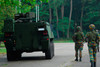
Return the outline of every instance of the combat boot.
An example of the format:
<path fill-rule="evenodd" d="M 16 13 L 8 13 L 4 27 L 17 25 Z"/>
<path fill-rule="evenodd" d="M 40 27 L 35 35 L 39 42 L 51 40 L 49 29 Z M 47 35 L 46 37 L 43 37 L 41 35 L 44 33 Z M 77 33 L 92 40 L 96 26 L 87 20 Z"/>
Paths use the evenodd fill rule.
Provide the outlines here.
<path fill-rule="evenodd" d="M 96 62 L 94 62 L 94 67 L 96 67 Z"/>
<path fill-rule="evenodd" d="M 78 59 L 75 59 L 75 61 L 78 61 Z"/>
<path fill-rule="evenodd" d="M 78 57 L 76 57 L 75 61 L 78 61 Z"/>
<path fill-rule="evenodd" d="M 94 63 L 95 62 L 91 61 L 91 67 L 94 67 Z"/>

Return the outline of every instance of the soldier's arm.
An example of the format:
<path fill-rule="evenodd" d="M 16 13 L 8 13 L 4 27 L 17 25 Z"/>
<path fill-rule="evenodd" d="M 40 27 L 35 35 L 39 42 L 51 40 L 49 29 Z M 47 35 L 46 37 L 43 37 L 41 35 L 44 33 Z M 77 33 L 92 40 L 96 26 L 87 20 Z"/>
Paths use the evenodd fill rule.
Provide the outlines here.
<path fill-rule="evenodd" d="M 89 36 L 88 32 L 85 37 L 85 41 L 88 42 L 88 34 Z"/>
<path fill-rule="evenodd" d="M 97 34 L 97 40 L 99 40 L 100 38 L 99 39 L 99 34 L 97 32 L 96 36 Z"/>
<path fill-rule="evenodd" d="M 99 35 L 100 34 L 96 33 L 96 41 L 97 45 L 96 46 L 99 44 Z"/>
<path fill-rule="evenodd" d="M 83 42 L 85 41 L 84 33 L 82 31 Z"/>
<path fill-rule="evenodd" d="M 74 42 L 76 42 L 75 38 L 76 36 L 75 35 L 77 34 L 74 34 L 72 38 Z"/>

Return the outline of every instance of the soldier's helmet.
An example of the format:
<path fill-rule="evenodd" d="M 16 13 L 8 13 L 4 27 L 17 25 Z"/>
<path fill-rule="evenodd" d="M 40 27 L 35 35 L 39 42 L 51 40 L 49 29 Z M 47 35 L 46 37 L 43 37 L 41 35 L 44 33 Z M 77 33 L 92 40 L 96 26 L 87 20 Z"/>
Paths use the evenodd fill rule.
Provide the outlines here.
<path fill-rule="evenodd" d="M 81 31 L 81 27 L 79 26 L 77 26 L 76 30 L 79 31 Z"/>
<path fill-rule="evenodd" d="M 95 29 L 95 25 L 94 24 L 90 24 L 89 27 L 90 30 L 94 30 Z"/>

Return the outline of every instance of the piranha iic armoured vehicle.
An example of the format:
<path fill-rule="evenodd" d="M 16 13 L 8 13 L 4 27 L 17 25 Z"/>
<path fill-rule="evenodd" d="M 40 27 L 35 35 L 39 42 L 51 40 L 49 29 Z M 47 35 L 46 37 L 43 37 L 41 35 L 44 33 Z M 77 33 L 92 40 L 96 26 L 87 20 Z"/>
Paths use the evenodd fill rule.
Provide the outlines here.
<path fill-rule="evenodd" d="M 6 40 L 4 40 L 7 51 L 7 57 L 8 61 L 15 60 L 21 58 L 21 54 L 24 52 L 28 52 L 43 51 L 41 52 L 45 53 L 46 60 L 47 59 L 51 59 L 54 55 L 54 49 L 53 38 L 54 40 L 53 31 L 52 33 L 50 25 L 49 23 L 44 21 L 40 21 L 36 22 L 35 19 L 35 13 L 31 12 L 27 12 L 29 13 L 22 14 L 24 13 L 16 14 L 14 19 L 6 19 L 4 23 L 4 39 Z"/>

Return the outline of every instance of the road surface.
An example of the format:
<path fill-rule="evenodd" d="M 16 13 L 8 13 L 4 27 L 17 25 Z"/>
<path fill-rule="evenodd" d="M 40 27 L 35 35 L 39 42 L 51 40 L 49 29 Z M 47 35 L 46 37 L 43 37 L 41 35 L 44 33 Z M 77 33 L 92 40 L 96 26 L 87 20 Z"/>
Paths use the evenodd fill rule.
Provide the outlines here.
<path fill-rule="evenodd" d="M 0 55 L 0 67 L 68 67 L 75 62 L 74 59 L 75 59 L 74 54 L 75 53 L 74 48 L 74 43 L 56 43 L 54 44 L 55 46 L 55 56 L 50 60 L 45 59 L 45 54 L 41 52 L 26 53 L 23 53 L 22 55 L 22 59 L 21 60 L 8 62 L 6 56 L 7 55 Z M 88 53 L 87 45 L 85 43 L 83 51 L 83 56 L 87 55 Z"/>

